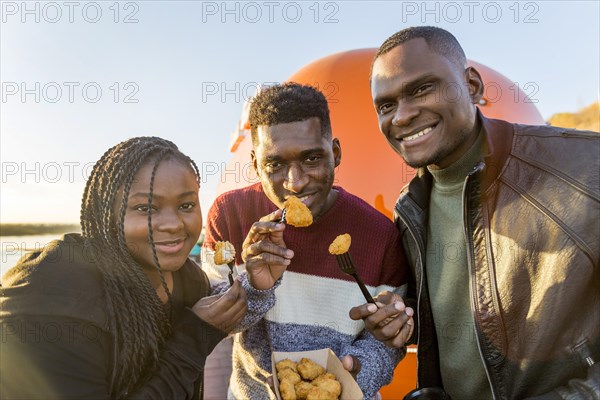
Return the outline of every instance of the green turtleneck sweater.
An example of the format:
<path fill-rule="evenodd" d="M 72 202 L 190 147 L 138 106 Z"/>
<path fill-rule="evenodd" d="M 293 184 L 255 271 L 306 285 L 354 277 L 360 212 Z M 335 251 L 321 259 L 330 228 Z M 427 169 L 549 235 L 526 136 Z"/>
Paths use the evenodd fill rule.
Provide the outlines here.
<path fill-rule="evenodd" d="M 483 400 L 492 398 L 491 392 L 479 351 L 474 328 L 474 322 L 471 310 L 469 273 L 466 255 L 466 244 L 463 223 L 462 192 L 465 178 L 482 158 L 482 148 L 484 135 L 482 130 L 473 146 L 455 163 L 443 170 L 428 168 L 433 176 L 433 185 L 430 198 L 426 261 L 426 272 L 432 311 L 439 346 L 441 375 L 446 392 L 454 399 L 474 399 Z"/>

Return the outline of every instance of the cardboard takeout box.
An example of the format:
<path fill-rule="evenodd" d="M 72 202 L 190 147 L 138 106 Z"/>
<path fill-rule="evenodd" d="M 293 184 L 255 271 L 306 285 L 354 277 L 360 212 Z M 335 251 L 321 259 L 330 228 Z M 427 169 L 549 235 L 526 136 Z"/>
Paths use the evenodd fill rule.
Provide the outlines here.
<path fill-rule="evenodd" d="M 342 392 L 340 396 L 340 400 L 359 400 L 363 399 L 363 394 L 360 388 L 352 376 L 343 366 L 341 362 L 334 352 L 328 348 L 318 350 L 299 352 L 272 352 L 272 365 L 273 377 L 277 398 L 281 400 L 281 396 L 279 390 L 279 382 L 277 376 L 276 363 L 285 359 L 289 359 L 295 362 L 299 362 L 303 358 L 308 358 L 325 368 L 329 372 L 334 374 L 342 386 Z"/>

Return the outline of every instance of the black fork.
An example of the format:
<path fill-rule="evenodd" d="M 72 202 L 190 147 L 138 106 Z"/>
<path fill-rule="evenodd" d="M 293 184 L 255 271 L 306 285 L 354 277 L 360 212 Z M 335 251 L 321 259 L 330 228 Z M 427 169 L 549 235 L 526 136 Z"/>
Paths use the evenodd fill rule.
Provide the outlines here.
<path fill-rule="evenodd" d="M 336 255 L 336 259 L 341 270 L 345 273 L 349 275 L 353 276 L 362 292 L 367 302 L 374 304 L 376 304 L 374 300 L 368 291 L 365 285 L 360 278 L 356 272 L 356 269 L 349 253 L 348 252 L 338 255 Z"/>
<path fill-rule="evenodd" d="M 280 222 L 281 223 L 286 223 L 286 218 L 287 210 L 285 207 L 282 211 L 282 216 Z"/>
<path fill-rule="evenodd" d="M 228 275 L 230 286 L 233 285 L 234 278 L 233 277 L 235 265 L 235 260 L 232 261 L 228 263 L 227 264 L 230 270 L 229 274 Z"/>

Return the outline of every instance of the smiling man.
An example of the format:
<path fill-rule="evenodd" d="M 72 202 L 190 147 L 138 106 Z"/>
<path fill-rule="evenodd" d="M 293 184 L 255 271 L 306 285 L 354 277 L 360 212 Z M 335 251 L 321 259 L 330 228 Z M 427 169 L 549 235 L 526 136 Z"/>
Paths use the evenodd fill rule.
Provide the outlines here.
<path fill-rule="evenodd" d="M 239 268 L 243 265 L 248 272 L 241 275 L 242 282 L 249 295 L 248 314 L 239 328 L 242 332 L 234 339 L 232 376 L 230 382 L 230 396 L 239 399 L 260 399 L 275 398 L 267 383 L 271 372 L 271 351 L 300 351 L 330 348 L 341 358 L 344 366 L 354 374 L 367 400 L 374 397 L 379 389 L 391 381 L 394 368 L 404 353 L 399 349 L 388 348 L 365 331 L 363 321 L 354 321 L 347 317 L 350 308 L 365 301 L 360 290 L 352 278 L 340 271 L 334 256 L 328 253 L 329 244 L 340 234 L 350 233 L 353 245 L 350 250 L 359 274 L 373 295 L 386 290 L 401 294 L 400 287 L 405 281 L 405 261 L 398 232 L 392 222 L 365 202 L 338 186 L 333 186 L 335 168 L 340 164 L 342 153 L 339 140 L 332 137 L 328 106 L 324 94 L 311 87 L 291 83 L 272 87 L 260 92 L 252 101 L 250 119 L 253 147 L 252 162 L 260 179 L 259 183 L 220 195 L 209 212 L 204 245 L 205 256 L 203 266 L 214 284 L 224 286 L 227 270 L 214 265 L 211 254 L 216 241 L 230 240 L 238 252 L 236 259 Z M 314 221 L 311 226 L 299 228 L 279 223 L 285 199 L 295 195 L 310 208 Z"/>
<path fill-rule="evenodd" d="M 395 222 L 404 236 L 403 243 L 412 272 L 405 304 L 418 311 L 414 338 L 408 342 L 418 344 L 418 379 L 420 387 L 442 387 L 454 399 L 597 399 L 600 395 L 600 351 L 600 252 L 599 133 L 542 126 L 528 126 L 487 119 L 476 108 L 485 87 L 477 70 L 466 65 L 466 57 L 458 41 L 447 31 L 433 27 L 413 27 L 394 34 L 382 44 L 373 62 L 371 78 L 372 95 L 381 131 L 391 146 L 408 164 L 418 169 L 415 178 L 403 190 L 395 207 Z M 407 340 L 404 314 L 390 320 L 404 304 L 403 298 L 387 294 L 377 299 L 388 306 L 377 309 L 367 304 L 351 309 L 351 318 L 364 320 L 368 330 L 391 347 L 402 347 Z"/>

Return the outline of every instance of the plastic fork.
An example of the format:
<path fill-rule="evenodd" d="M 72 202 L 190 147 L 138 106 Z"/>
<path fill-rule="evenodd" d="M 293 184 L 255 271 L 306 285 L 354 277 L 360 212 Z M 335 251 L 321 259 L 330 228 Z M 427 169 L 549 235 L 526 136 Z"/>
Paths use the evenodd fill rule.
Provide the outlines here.
<path fill-rule="evenodd" d="M 356 272 L 356 269 L 349 253 L 347 252 L 342 254 L 336 255 L 336 259 L 341 270 L 343 272 L 349 275 L 353 276 L 362 292 L 367 302 L 374 304 L 376 304 L 363 282 Z"/>

